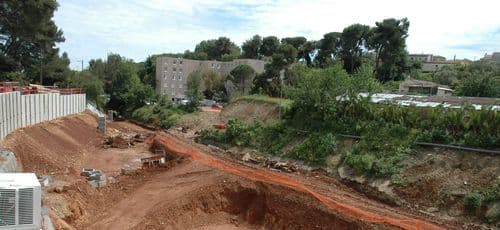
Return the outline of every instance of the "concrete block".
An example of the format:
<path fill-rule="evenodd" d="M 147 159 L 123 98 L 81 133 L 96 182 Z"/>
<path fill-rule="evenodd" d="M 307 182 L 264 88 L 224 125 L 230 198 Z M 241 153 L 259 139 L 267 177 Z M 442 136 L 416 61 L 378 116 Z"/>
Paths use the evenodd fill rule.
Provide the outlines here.
<path fill-rule="evenodd" d="M 98 119 L 98 127 L 97 127 L 99 131 L 99 132 L 104 133 L 106 133 L 106 117 L 104 116 L 99 116 Z"/>

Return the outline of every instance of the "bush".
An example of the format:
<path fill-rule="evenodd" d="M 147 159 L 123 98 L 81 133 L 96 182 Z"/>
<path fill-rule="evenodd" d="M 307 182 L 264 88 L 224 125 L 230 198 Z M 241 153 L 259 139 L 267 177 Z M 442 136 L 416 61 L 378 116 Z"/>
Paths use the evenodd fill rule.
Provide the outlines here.
<path fill-rule="evenodd" d="M 149 124 L 161 127 L 167 129 L 175 125 L 176 122 L 184 112 L 176 105 L 166 100 L 161 100 L 157 103 L 152 105 L 147 105 L 135 110 L 132 114 L 132 118 L 138 121 Z"/>
<path fill-rule="evenodd" d="M 294 146 L 287 154 L 289 156 L 296 159 L 301 160 L 315 164 L 324 165 L 326 161 L 327 156 L 334 153 L 335 148 L 336 140 L 335 136 L 331 133 L 321 134 L 323 133 L 318 133 L 312 135 L 307 138 L 301 143 Z"/>
<path fill-rule="evenodd" d="M 364 129 L 360 141 L 354 144 L 351 151 L 346 151 L 343 155 L 343 162 L 347 165 L 353 167 L 357 172 L 366 174 L 370 176 L 381 177 L 392 176 L 399 173 L 399 170 L 404 166 L 403 161 L 407 155 L 411 152 L 411 147 L 416 139 L 415 131 L 408 129 L 401 125 L 386 124 L 381 122 L 368 124 Z"/>
<path fill-rule="evenodd" d="M 482 194 L 475 192 L 471 192 L 473 193 L 468 193 L 465 198 L 465 208 L 467 212 L 473 213 L 480 207 L 481 207 L 483 199 L 484 198 Z"/>
<path fill-rule="evenodd" d="M 208 142 L 223 143 L 227 143 L 227 140 L 226 133 L 221 131 L 215 130 L 207 130 L 205 129 L 200 132 L 200 137 L 203 143 L 204 142 Z"/>

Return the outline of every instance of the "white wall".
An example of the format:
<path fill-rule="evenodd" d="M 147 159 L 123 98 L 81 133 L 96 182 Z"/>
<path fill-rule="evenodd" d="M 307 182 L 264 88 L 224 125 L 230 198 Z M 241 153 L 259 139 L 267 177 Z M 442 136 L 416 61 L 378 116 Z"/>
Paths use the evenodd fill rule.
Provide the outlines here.
<path fill-rule="evenodd" d="M 11 132 L 17 129 L 42 122 L 55 119 L 59 117 L 82 112 L 86 109 L 86 94 L 60 95 L 57 93 L 42 94 L 22 95 L 18 92 L 10 92 L 8 93 L 0 93 L 0 139 L 2 139 Z"/>

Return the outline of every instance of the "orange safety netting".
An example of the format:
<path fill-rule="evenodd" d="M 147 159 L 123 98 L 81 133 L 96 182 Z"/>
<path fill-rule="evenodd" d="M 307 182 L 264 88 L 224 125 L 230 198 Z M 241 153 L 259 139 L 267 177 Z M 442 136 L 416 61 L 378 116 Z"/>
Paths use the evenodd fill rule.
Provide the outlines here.
<path fill-rule="evenodd" d="M 208 166 L 213 167 L 243 177 L 256 181 L 270 183 L 288 187 L 295 190 L 308 193 L 330 208 L 338 211 L 347 216 L 367 222 L 376 223 L 382 223 L 387 224 L 405 229 L 427 229 L 425 230 L 444 229 L 426 221 L 415 219 L 404 219 L 384 216 L 371 212 L 343 203 L 334 200 L 324 195 L 317 193 L 302 183 L 286 176 L 260 169 L 242 167 L 238 167 L 207 154 L 203 154 L 193 149 L 184 147 L 177 141 L 171 137 L 158 135 L 154 138 L 165 147 L 168 152 L 188 156 L 197 161 Z"/>

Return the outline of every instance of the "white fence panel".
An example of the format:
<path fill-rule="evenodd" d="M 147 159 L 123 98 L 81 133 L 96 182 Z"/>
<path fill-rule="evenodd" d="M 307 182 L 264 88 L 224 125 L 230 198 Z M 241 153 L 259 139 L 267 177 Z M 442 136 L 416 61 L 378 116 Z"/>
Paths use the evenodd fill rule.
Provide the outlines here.
<path fill-rule="evenodd" d="M 20 92 L 11 92 L 7 93 L 0 93 L 0 140 L 16 129 L 55 119 L 59 117 L 82 112 L 86 109 L 86 98 L 85 94 L 71 95 L 59 95 L 58 93 L 44 94 L 21 95 Z"/>

